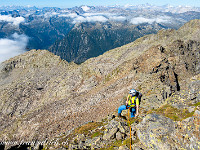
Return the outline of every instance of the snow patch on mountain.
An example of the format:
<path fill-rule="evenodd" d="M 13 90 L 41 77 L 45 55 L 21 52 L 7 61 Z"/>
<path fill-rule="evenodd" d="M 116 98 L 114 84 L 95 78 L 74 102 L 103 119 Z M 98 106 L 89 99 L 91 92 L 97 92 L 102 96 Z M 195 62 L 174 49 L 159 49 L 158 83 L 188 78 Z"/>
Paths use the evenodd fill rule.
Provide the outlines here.
<path fill-rule="evenodd" d="M 87 12 L 88 11 L 91 9 L 87 6 L 82 6 L 81 9 L 82 7 L 83 11 Z"/>

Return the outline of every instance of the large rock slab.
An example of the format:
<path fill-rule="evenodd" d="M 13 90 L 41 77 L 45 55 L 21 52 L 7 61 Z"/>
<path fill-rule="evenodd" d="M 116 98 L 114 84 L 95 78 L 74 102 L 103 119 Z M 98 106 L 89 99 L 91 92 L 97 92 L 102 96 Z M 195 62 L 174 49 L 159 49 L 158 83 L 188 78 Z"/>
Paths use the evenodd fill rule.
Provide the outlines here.
<path fill-rule="evenodd" d="M 167 137 L 172 133 L 173 133 L 175 128 L 175 124 L 171 119 L 164 117 L 160 115 L 154 114 L 150 114 L 146 116 L 141 123 L 137 125 L 138 132 L 137 133 L 138 137 L 143 144 L 151 149 L 159 149 L 157 150 L 164 149 L 172 149 L 172 145 L 166 142 Z"/>
<path fill-rule="evenodd" d="M 196 110 L 193 116 L 186 119 L 185 120 L 176 122 L 172 120 L 161 115 L 155 114 L 150 114 L 145 117 L 142 121 L 142 122 L 137 125 L 137 133 L 138 137 L 142 144 L 150 149 L 158 150 L 162 150 L 185 149 L 189 150 L 191 149 L 195 149 L 195 150 L 200 148 L 200 142 L 199 144 L 200 137 L 199 135 L 200 131 L 200 124 L 199 126 L 200 118 L 200 111 Z"/>

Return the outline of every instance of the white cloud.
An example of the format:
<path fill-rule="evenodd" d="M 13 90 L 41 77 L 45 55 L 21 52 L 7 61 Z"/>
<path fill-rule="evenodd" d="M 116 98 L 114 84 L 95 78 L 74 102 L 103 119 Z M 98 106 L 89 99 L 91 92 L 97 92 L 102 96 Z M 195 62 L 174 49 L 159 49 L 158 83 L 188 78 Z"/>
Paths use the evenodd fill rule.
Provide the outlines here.
<path fill-rule="evenodd" d="M 102 16 L 91 16 L 87 17 L 79 16 L 75 18 L 73 22 L 73 23 L 84 22 L 97 22 L 95 21 L 102 22 L 106 22 L 108 19 L 106 17 Z"/>
<path fill-rule="evenodd" d="M 101 14 L 97 13 L 85 13 L 81 15 L 87 17 L 91 16 L 95 16 L 102 15 L 102 12 Z"/>
<path fill-rule="evenodd" d="M 109 18 L 109 17 L 114 16 L 118 16 L 118 15 L 110 13 L 85 13 L 81 15 L 84 16 L 105 16 Z"/>
<path fill-rule="evenodd" d="M 59 14 L 60 13 L 54 12 L 48 12 L 44 14 L 44 17 L 47 18 L 55 16 Z"/>
<path fill-rule="evenodd" d="M 110 20 L 119 21 L 125 21 L 127 18 L 123 16 L 117 15 L 119 14 L 103 13 L 84 13 L 80 15 L 79 15 L 75 13 L 70 13 L 68 14 L 60 14 L 59 17 L 69 17 L 73 19 L 73 23 L 88 22 L 97 22 L 95 21 L 101 22 L 105 22 L 109 20 L 110 18 Z"/>
<path fill-rule="evenodd" d="M 110 20 L 119 21 L 125 21 L 127 18 L 126 17 L 115 14 L 107 13 L 85 13 L 81 15 L 79 15 L 75 14 L 77 15 L 67 14 L 72 18 L 74 19 L 73 23 L 82 22 L 94 22 L 98 21 L 101 22 L 105 22 L 109 20 L 110 18 Z"/>
<path fill-rule="evenodd" d="M 167 16 L 159 16 L 155 18 L 150 18 L 140 17 L 132 18 L 130 22 L 133 24 L 137 24 L 146 23 L 152 24 L 153 22 L 160 23 L 164 23 L 169 22 L 171 18 Z"/>
<path fill-rule="evenodd" d="M 74 18 L 78 16 L 76 13 L 70 13 L 68 14 L 60 14 L 59 17 L 67 17 Z"/>
<path fill-rule="evenodd" d="M 82 16 L 79 16 L 75 18 L 73 22 L 73 23 L 82 22 L 86 22 L 88 20 L 86 18 Z"/>
<path fill-rule="evenodd" d="M 18 26 L 20 23 L 25 22 L 25 18 L 21 17 L 17 17 L 15 18 L 9 15 L 0 15 L 0 21 L 6 21 L 4 22 L 14 23 L 12 24 Z"/>
<path fill-rule="evenodd" d="M 131 22 L 133 24 L 139 24 L 144 23 L 148 23 L 152 24 L 155 20 L 156 19 L 150 19 L 142 17 L 138 17 L 131 19 L 130 23 Z"/>
<path fill-rule="evenodd" d="M 24 34 L 20 35 L 16 33 L 14 33 L 11 37 L 11 38 L 7 39 L 9 38 L 0 39 L 0 63 L 10 58 L 23 53 L 25 52 L 25 49 L 28 42 L 28 37 L 25 35 Z"/>
<path fill-rule="evenodd" d="M 121 16 L 113 16 L 109 18 L 109 19 L 117 21 L 124 21 L 128 18 Z"/>

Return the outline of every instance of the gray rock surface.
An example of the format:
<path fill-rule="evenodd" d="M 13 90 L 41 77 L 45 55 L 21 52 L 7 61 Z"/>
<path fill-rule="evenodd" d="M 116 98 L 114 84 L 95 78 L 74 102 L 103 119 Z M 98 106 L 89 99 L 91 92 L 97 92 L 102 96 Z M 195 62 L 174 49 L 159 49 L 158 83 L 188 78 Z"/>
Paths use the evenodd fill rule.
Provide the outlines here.
<path fill-rule="evenodd" d="M 144 145 L 152 149 L 172 149 L 171 145 L 169 145 L 166 141 L 167 136 L 168 136 L 174 132 L 175 126 L 174 122 L 170 119 L 156 114 L 149 114 L 143 119 L 141 123 L 137 125 L 138 132 L 137 133 L 140 140 Z"/>
<path fill-rule="evenodd" d="M 126 146 L 120 146 L 118 150 L 128 150 L 130 149 Z"/>
<path fill-rule="evenodd" d="M 199 134 L 200 130 L 198 123 L 200 117 L 199 112 L 200 111 L 196 110 L 193 117 L 190 117 L 180 122 L 175 122 L 168 118 L 155 114 L 150 114 L 145 117 L 142 122 L 137 125 L 137 133 L 138 137 L 143 144 L 147 147 L 151 149 L 165 149 L 163 150 L 172 149 L 182 149 L 180 148 L 187 149 L 198 149 L 199 145 L 198 139 L 200 138 Z"/>

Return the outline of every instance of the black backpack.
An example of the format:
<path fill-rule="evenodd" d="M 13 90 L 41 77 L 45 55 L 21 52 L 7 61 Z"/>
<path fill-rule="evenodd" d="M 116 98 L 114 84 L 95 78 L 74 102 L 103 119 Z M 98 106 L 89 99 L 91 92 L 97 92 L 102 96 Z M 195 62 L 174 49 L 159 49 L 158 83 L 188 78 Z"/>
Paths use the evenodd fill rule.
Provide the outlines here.
<path fill-rule="evenodd" d="M 142 94 L 140 92 L 136 91 L 136 96 L 139 100 L 139 104 L 140 106 Z M 136 103 L 136 98 L 135 101 Z"/>

